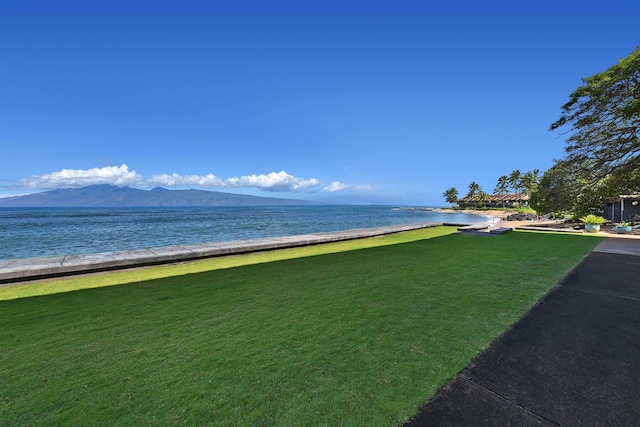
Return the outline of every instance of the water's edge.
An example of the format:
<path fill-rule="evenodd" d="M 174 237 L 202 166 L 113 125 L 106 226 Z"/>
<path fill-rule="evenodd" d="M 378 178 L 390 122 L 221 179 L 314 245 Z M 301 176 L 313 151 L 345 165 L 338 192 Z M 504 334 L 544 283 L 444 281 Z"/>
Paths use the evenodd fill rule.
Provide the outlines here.
<path fill-rule="evenodd" d="M 370 237 L 444 225 L 462 225 L 449 223 L 417 223 L 411 224 L 389 226 L 292 236 L 276 237 L 243 241 L 234 241 L 210 244 L 175 246 L 119 252 L 82 255 L 0 261 L 0 284 L 16 283 L 33 280 L 137 267 L 170 263 L 222 256 L 304 246 Z"/>
<path fill-rule="evenodd" d="M 0 260 L 7 260 L 126 251 L 178 245 L 191 245 L 319 233 L 424 222 L 441 222 L 474 223 L 485 221 L 486 217 L 476 214 L 442 212 L 437 210 L 418 210 L 385 206 L 300 206 L 294 207 L 210 208 L 78 208 L 74 209 L 58 208 L 0 208 Z"/>

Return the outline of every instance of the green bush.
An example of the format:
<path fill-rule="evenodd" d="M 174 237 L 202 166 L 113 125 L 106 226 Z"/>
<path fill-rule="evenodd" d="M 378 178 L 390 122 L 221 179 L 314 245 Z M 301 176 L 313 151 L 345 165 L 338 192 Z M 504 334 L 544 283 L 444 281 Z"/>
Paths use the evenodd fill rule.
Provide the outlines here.
<path fill-rule="evenodd" d="M 591 214 L 585 216 L 580 218 L 581 222 L 582 220 L 585 224 L 589 224 L 598 225 L 607 222 L 605 218 Z"/>
<path fill-rule="evenodd" d="M 526 207 L 527 208 L 521 208 L 517 209 L 518 214 L 519 213 L 523 213 L 526 214 L 531 213 L 535 214 L 536 212 L 534 209 Z"/>

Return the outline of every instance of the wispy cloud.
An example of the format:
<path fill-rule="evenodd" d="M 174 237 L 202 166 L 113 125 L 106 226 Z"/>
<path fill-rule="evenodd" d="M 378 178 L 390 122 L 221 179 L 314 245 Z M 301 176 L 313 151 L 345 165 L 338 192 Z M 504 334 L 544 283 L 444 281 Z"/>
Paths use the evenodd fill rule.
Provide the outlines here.
<path fill-rule="evenodd" d="M 352 185 L 335 181 L 327 184 L 316 178 L 304 178 L 292 176 L 284 171 L 228 178 L 224 179 L 212 174 L 202 176 L 198 175 L 160 174 L 147 179 L 124 164 L 119 167 L 114 166 L 84 170 L 78 169 L 64 169 L 58 172 L 21 179 L 22 185 L 31 190 L 47 190 L 59 188 L 80 187 L 96 184 L 110 184 L 122 186 L 147 187 L 156 186 L 178 188 L 255 188 L 263 191 L 274 192 L 302 192 L 309 193 L 320 192 L 363 191 L 371 188 L 366 185 Z"/>
<path fill-rule="evenodd" d="M 0 199 L 14 197 L 23 196 L 31 194 L 32 193 L 21 193 L 23 194 L 17 193 L 19 194 L 0 194 Z"/>

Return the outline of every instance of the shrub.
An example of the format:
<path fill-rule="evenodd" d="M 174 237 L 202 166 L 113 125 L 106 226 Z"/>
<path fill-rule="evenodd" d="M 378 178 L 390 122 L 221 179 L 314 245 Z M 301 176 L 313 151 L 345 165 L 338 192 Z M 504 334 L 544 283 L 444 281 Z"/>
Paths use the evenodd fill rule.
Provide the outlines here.
<path fill-rule="evenodd" d="M 591 224 L 596 225 L 604 223 L 608 221 L 605 218 L 591 214 L 585 216 L 580 218 L 581 221 L 587 224 Z"/>
<path fill-rule="evenodd" d="M 527 208 L 521 208 L 517 209 L 518 214 L 519 213 L 528 214 L 536 214 L 536 212 L 534 209 L 526 207 Z"/>

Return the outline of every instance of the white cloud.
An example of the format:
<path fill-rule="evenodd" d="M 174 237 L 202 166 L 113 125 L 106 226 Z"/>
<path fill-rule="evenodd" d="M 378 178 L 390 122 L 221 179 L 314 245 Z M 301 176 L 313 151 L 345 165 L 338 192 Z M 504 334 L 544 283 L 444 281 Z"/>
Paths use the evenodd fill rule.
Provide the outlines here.
<path fill-rule="evenodd" d="M 323 193 L 324 192 L 336 192 L 344 190 L 349 188 L 351 186 L 336 181 L 322 188 Z"/>
<path fill-rule="evenodd" d="M 212 174 L 204 176 L 192 175 L 184 176 L 177 174 L 168 175 L 166 174 L 154 176 L 145 182 L 151 185 L 158 185 L 171 187 L 192 186 L 207 188 L 217 187 L 218 188 L 256 188 L 263 191 L 278 192 L 316 192 L 322 190 L 322 182 L 314 178 L 308 179 L 295 177 L 283 171 L 279 172 L 272 172 L 268 174 L 252 175 L 222 179 Z"/>
<path fill-rule="evenodd" d="M 64 169 L 59 172 L 23 179 L 21 184 L 30 189 L 38 189 L 42 190 L 59 188 L 80 187 L 96 184 L 111 184 L 121 186 L 125 185 L 143 187 L 157 186 L 168 187 L 233 188 L 255 188 L 263 191 L 276 192 L 327 192 L 331 193 L 348 190 L 353 191 L 370 189 L 369 187 L 345 184 L 336 181 L 326 185 L 321 181 L 315 178 L 304 178 L 292 176 L 284 171 L 250 175 L 223 179 L 211 174 L 202 176 L 198 175 L 160 174 L 147 179 L 133 170 L 129 170 L 127 164 L 117 167 L 94 168 L 86 170 Z"/>
<path fill-rule="evenodd" d="M 312 178 L 310 179 L 298 178 L 288 174 L 284 171 L 279 172 L 272 172 L 266 175 L 262 174 L 230 178 L 225 181 L 225 186 L 230 187 L 242 187 L 257 188 L 266 191 L 301 192 L 301 191 L 316 192 L 322 184 L 319 180 Z"/>
<path fill-rule="evenodd" d="M 221 187 L 225 186 L 223 180 L 212 174 L 209 174 L 205 176 L 191 175 L 183 176 L 175 173 L 171 175 L 164 174 L 160 175 L 155 175 L 146 181 L 147 184 L 171 187 L 175 187 L 194 186 L 206 188 L 217 187 Z"/>
<path fill-rule="evenodd" d="M 130 171 L 127 165 L 124 164 L 119 167 L 115 166 L 100 168 L 94 168 L 86 170 L 72 169 L 67 169 L 49 174 L 21 179 L 23 185 L 30 189 L 49 189 L 73 187 L 80 187 L 97 184 L 111 184 L 120 186 L 131 185 L 138 185 L 142 183 L 143 177 L 134 171 Z"/>

